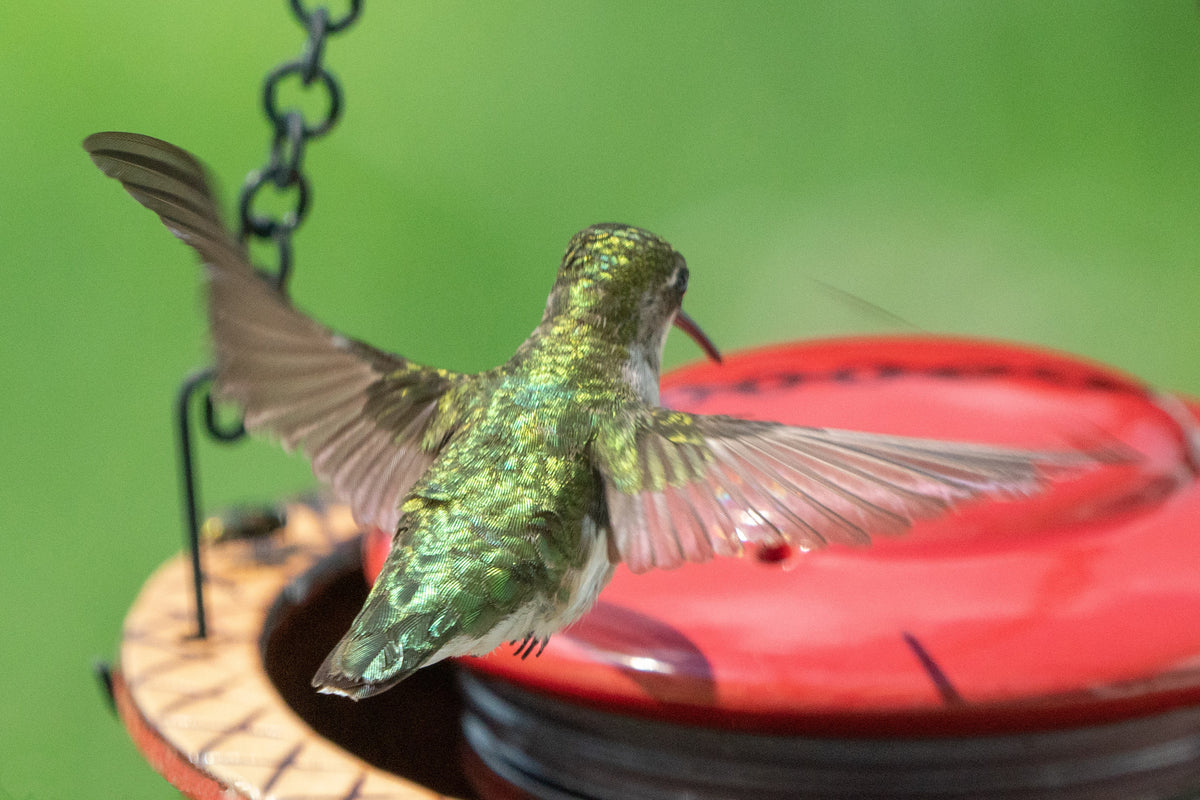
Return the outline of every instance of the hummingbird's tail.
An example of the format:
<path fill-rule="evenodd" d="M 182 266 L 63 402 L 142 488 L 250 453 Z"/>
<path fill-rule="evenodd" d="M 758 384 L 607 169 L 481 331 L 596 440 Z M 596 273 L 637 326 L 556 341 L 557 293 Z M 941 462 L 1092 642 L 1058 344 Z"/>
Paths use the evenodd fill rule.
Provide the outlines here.
<path fill-rule="evenodd" d="M 525 654 L 561 626 L 553 600 L 541 596 L 538 585 L 560 585 L 555 574 L 548 574 L 535 546 L 522 537 L 512 537 L 519 547 L 492 546 L 480 552 L 481 535 L 470 513 L 466 518 L 445 512 L 439 503 L 433 503 L 437 526 L 422 524 L 425 509 L 416 501 L 406 505 L 392 548 L 364 604 L 343 638 L 335 645 L 314 676 L 311 684 L 323 693 L 338 694 L 357 700 L 385 691 L 423 667 L 451 657 L 486 654 L 505 642 L 526 639 Z M 604 567 L 608 567 L 606 551 L 602 551 Z"/>
<path fill-rule="evenodd" d="M 312 679 L 312 685 L 322 693 L 342 695 L 357 700 L 385 691 L 404 679 L 421 667 L 446 656 L 438 653 L 457 628 L 446 609 L 437 610 L 426 607 L 419 595 L 420 581 L 407 574 L 413 559 L 411 547 L 396 543 L 363 606 L 348 631 L 327 656 Z"/>
<path fill-rule="evenodd" d="M 344 636 L 327 656 L 315 674 L 311 683 L 320 693 L 339 695 L 358 700 L 386 691 L 429 662 L 433 651 L 423 648 L 405 650 L 399 642 L 392 639 L 390 629 L 386 628 L 377 636 L 363 636 L 353 629 Z M 415 631 L 426 628 L 432 620 L 430 615 L 415 615 L 404 619 L 405 626 Z M 405 632 L 398 632 L 397 636 L 405 636 Z"/>

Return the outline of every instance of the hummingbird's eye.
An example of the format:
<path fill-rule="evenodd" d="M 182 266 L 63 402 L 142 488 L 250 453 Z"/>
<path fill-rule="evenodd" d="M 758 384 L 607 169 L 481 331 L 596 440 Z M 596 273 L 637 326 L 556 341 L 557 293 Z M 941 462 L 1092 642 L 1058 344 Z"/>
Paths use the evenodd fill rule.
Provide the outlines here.
<path fill-rule="evenodd" d="M 672 286 L 681 295 L 686 292 L 689 278 L 689 272 L 687 267 L 681 267 L 676 274 L 673 281 Z"/>

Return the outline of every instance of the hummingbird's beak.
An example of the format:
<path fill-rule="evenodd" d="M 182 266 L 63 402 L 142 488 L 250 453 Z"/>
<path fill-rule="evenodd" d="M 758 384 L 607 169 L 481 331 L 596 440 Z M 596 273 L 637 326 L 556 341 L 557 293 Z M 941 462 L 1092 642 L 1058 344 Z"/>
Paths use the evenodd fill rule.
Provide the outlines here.
<path fill-rule="evenodd" d="M 677 312 L 674 322 L 675 327 L 680 329 L 696 342 L 710 359 L 718 364 L 722 363 L 722 357 L 713 343 L 694 321 L 681 309 Z"/>

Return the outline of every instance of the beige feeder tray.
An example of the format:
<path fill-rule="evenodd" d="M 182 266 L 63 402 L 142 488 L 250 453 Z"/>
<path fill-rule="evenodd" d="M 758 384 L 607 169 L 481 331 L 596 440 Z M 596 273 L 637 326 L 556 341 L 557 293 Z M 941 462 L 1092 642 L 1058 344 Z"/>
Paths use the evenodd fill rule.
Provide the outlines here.
<path fill-rule="evenodd" d="M 197 639 L 189 560 L 185 554 L 168 561 L 148 580 L 125 620 L 112 688 L 118 711 L 133 739 L 152 766 L 185 795 L 196 800 L 233 800 L 239 798 L 290 800 L 420 800 L 475 797 L 460 764 L 465 750 L 459 729 L 460 703 L 453 684 L 453 666 L 438 665 L 422 671 L 395 689 L 363 704 L 315 693 L 308 681 L 330 647 L 346 628 L 366 593 L 359 551 L 359 532 L 345 507 L 334 506 L 324 510 L 298 502 L 287 508 L 287 526 L 266 538 L 212 543 L 203 549 L 209 636 Z"/>

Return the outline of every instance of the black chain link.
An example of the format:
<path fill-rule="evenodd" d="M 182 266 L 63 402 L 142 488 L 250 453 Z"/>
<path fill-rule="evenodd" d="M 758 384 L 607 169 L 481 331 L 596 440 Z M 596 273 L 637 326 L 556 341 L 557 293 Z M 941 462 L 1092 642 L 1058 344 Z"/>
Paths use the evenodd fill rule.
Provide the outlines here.
<path fill-rule="evenodd" d="M 346 29 L 361 13 L 362 0 L 350 0 L 349 9 L 342 17 L 333 21 L 324 5 L 308 11 L 302 0 L 288 0 L 292 12 L 309 33 L 301 56 L 280 65 L 266 75 L 262 96 L 264 110 L 273 130 L 271 149 L 266 165 L 249 173 L 241 191 L 239 205 L 242 241 L 252 237 L 271 241 L 277 250 L 277 270 L 263 276 L 283 292 L 292 267 L 292 234 L 303 221 L 310 207 L 310 185 L 302 169 L 308 140 L 326 135 L 341 117 L 342 95 L 338 79 L 321 64 L 327 37 Z M 193 397 L 204 388 L 204 422 L 207 433 L 218 442 L 234 442 L 246 434 L 241 420 L 226 428 L 218 420 L 210 389 L 215 373 L 211 367 L 187 376 L 180 388 L 176 403 L 181 478 L 189 547 L 191 552 L 198 639 L 207 636 L 199 542 L 199 500 L 189 415 Z M 308 120 L 298 108 L 280 108 L 278 96 L 280 82 L 296 75 L 306 90 L 318 83 L 327 95 L 326 113 L 322 119 Z M 295 205 L 280 217 L 255 212 L 256 197 L 268 183 L 278 192 L 295 190 Z"/>
<path fill-rule="evenodd" d="M 308 141 L 326 135 L 339 120 L 342 109 L 342 92 L 337 78 L 321 64 L 327 37 L 345 29 L 357 19 L 361 12 L 361 0 L 351 0 L 349 10 L 340 19 L 332 20 L 327 7 L 321 6 L 309 11 L 300 0 L 288 0 L 293 13 L 309 33 L 301 56 L 277 66 L 266 76 L 262 94 L 263 109 L 273 129 L 271 150 L 266 164 L 248 175 L 241 192 L 239 205 L 242 240 L 252 237 L 272 241 L 278 252 L 277 268 L 272 281 L 281 289 L 285 287 L 292 264 L 291 236 L 304 219 L 310 207 L 310 185 L 303 171 L 303 161 Z M 297 76 L 305 90 L 315 90 L 318 85 L 327 97 L 325 115 L 309 121 L 299 109 L 279 107 L 279 85 L 292 76 Z M 281 216 L 274 217 L 255 212 L 255 199 L 268 183 L 279 193 L 295 189 L 295 203 L 293 208 Z"/>

